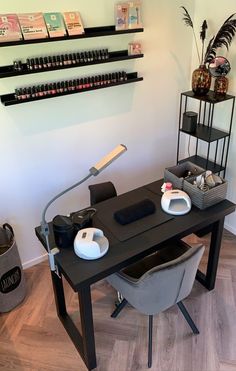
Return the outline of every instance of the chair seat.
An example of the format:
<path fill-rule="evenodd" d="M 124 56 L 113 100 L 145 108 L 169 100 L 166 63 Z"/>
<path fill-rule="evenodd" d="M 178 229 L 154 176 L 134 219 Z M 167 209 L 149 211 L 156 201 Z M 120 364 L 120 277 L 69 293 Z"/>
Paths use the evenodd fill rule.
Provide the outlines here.
<path fill-rule="evenodd" d="M 173 243 L 162 245 L 161 249 L 150 255 L 142 259 L 135 263 L 130 265 L 119 272 L 120 276 L 121 275 L 129 276 L 135 280 L 141 279 L 139 278 L 148 271 L 153 268 L 157 266 L 175 259 L 182 255 L 189 249 L 189 245 L 185 244 L 182 240 L 181 242 L 177 241 L 173 244 Z"/>

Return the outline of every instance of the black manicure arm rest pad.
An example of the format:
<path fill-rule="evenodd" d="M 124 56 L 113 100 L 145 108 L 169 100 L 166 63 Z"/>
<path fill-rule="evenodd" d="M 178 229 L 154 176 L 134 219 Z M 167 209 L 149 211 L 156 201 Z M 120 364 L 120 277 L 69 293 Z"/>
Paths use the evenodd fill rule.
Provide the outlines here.
<path fill-rule="evenodd" d="M 114 218 L 119 224 L 124 225 L 128 224 L 132 222 L 142 218 L 148 215 L 155 213 L 156 209 L 154 202 L 149 199 L 145 199 L 141 201 L 129 206 L 119 210 L 114 213 Z"/>

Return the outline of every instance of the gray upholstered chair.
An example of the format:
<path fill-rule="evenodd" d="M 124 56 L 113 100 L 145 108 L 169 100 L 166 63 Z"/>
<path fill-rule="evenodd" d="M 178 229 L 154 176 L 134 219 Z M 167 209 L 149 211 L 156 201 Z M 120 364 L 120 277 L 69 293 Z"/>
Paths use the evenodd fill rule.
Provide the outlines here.
<path fill-rule="evenodd" d="M 182 302 L 182 300 L 188 296 L 192 289 L 198 266 L 204 250 L 204 246 L 200 244 L 195 245 L 191 247 L 182 241 L 177 241 L 163 247 L 162 249 L 151 255 L 131 265 L 119 272 L 111 275 L 106 279 L 115 289 L 121 293 L 124 299 L 121 303 L 114 311 L 111 316 L 116 317 L 127 303 L 131 304 L 137 310 L 149 316 L 149 333 L 148 356 L 148 367 L 152 366 L 152 337 L 153 315 L 165 310 L 175 304 L 177 304 L 191 328 L 194 334 L 199 334 L 198 330 Z"/>

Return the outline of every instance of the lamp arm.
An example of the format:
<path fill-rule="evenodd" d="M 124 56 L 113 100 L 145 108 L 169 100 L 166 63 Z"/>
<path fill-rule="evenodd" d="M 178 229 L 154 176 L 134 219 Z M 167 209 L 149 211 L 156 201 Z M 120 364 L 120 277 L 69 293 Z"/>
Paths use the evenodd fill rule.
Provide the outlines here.
<path fill-rule="evenodd" d="M 50 248 L 49 239 L 49 228 L 48 224 L 46 220 L 46 213 L 51 204 L 60 197 L 71 190 L 75 188 L 84 182 L 94 174 L 89 173 L 88 175 L 78 182 L 58 194 L 49 201 L 45 207 L 42 214 L 41 229 L 41 234 L 44 236 L 46 244 L 48 254 L 50 269 L 51 267 L 51 271 L 55 271 L 56 269 L 55 263 L 54 256 L 58 251 L 57 247 L 51 250 Z"/>
<path fill-rule="evenodd" d="M 42 216 L 42 224 L 45 224 L 46 222 L 46 213 L 49 207 L 55 200 L 59 198 L 66 193 L 75 188 L 84 182 L 93 175 L 91 173 L 89 174 L 81 180 L 73 185 L 69 187 L 65 190 L 61 192 L 54 197 L 48 202 L 43 211 Z"/>
<path fill-rule="evenodd" d="M 116 148 L 103 158 L 95 165 L 89 170 L 89 174 L 83 178 L 83 179 L 61 192 L 50 200 L 45 207 L 42 213 L 41 230 L 41 234 L 44 236 L 46 244 L 48 254 L 50 269 L 57 272 L 57 268 L 55 262 L 54 255 L 58 253 L 59 251 L 57 247 L 55 247 L 52 249 L 50 248 L 49 237 L 49 226 L 46 220 L 46 213 L 50 205 L 56 200 L 63 195 L 81 184 L 85 181 L 92 176 L 96 176 L 114 161 L 123 153 L 127 150 L 126 146 L 120 143 Z"/>

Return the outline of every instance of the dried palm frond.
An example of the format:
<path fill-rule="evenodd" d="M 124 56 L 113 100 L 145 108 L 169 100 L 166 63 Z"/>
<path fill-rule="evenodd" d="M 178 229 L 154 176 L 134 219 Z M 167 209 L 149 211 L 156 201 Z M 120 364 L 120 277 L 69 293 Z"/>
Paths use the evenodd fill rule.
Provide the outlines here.
<path fill-rule="evenodd" d="M 206 36 L 206 31 L 208 27 L 206 20 L 204 20 L 202 25 L 200 34 L 200 38 L 202 41 L 202 46 L 201 61 L 201 65 L 203 62 L 204 46 L 204 44 Z"/>
<path fill-rule="evenodd" d="M 234 12 L 227 20 L 226 18 L 226 20 L 221 27 L 216 35 L 209 42 L 205 55 L 204 59 L 204 63 L 209 63 L 212 59 L 216 57 L 216 52 L 217 48 L 221 48 L 221 47 L 225 46 L 228 50 L 236 31 L 236 19 L 232 19 L 235 14 Z"/>
<path fill-rule="evenodd" d="M 187 10 L 184 6 L 181 6 L 181 7 L 184 11 L 183 21 L 185 22 L 186 26 L 188 26 L 192 28 L 195 42 L 197 52 L 199 61 L 199 63 L 201 62 L 200 57 L 199 51 L 197 43 L 196 36 L 192 20 L 190 15 Z"/>

